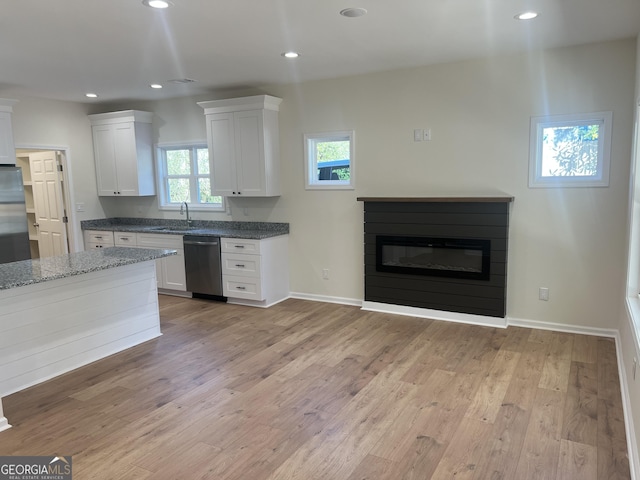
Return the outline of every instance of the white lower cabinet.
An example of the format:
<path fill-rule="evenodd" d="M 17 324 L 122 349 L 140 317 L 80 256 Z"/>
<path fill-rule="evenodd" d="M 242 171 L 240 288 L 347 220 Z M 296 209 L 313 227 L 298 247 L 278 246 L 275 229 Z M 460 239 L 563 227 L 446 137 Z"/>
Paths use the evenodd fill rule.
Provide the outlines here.
<path fill-rule="evenodd" d="M 133 233 L 113 232 L 115 246 L 133 247 L 137 247 L 137 233 Z"/>
<path fill-rule="evenodd" d="M 154 234 L 138 233 L 136 236 L 136 243 L 137 247 L 146 248 L 151 248 L 172 249 L 177 251 L 177 255 L 174 255 L 156 260 L 156 272 L 158 288 L 163 290 L 172 291 L 186 292 L 186 278 L 184 258 L 183 237 L 179 235 Z"/>
<path fill-rule="evenodd" d="M 114 246 L 114 235 L 112 231 L 88 230 L 84 230 L 84 238 L 85 250 L 111 247 Z"/>
<path fill-rule="evenodd" d="M 288 298 L 289 292 L 288 235 L 284 235 L 260 240 L 229 238 L 221 238 L 223 295 L 227 297 L 229 303 L 266 307 Z"/>

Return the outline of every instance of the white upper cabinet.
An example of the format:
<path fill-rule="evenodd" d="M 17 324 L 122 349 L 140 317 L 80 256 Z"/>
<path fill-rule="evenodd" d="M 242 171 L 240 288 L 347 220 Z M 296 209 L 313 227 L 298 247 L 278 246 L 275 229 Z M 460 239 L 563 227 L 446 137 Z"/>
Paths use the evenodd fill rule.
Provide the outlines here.
<path fill-rule="evenodd" d="M 155 188 L 152 143 L 152 113 L 132 110 L 99 114 L 89 115 L 92 128 L 98 190 L 98 196 L 146 196 L 155 195 Z"/>
<path fill-rule="evenodd" d="M 278 111 L 282 99 L 267 95 L 259 95 L 246 97 L 197 103 L 205 110 L 208 144 L 214 194 L 224 196 L 267 197 L 281 195 L 280 174 Z"/>
<path fill-rule="evenodd" d="M 18 100 L 0 99 L 0 164 L 16 165 L 16 159 L 13 135 L 11 113 L 12 115 L 12 106 L 17 103 Z"/>

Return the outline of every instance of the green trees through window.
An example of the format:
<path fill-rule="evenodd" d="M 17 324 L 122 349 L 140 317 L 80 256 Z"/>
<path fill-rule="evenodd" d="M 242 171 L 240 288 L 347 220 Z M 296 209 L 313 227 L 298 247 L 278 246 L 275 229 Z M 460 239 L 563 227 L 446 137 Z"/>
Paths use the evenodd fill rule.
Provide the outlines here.
<path fill-rule="evenodd" d="M 597 173 L 598 163 L 598 143 L 600 124 L 559 127 L 547 127 L 543 129 L 543 143 L 542 176 L 592 176 Z"/>
<path fill-rule="evenodd" d="M 208 155 L 208 150 L 206 146 L 195 146 L 193 147 L 164 147 L 159 150 L 160 163 L 159 170 L 162 174 L 163 189 L 161 203 L 166 206 L 171 205 L 178 205 L 185 202 L 195 206 L 199 205 L 203 206 L 222 207 L 222 197 L 213 195 L 211 190 L 210 169 Z"/>

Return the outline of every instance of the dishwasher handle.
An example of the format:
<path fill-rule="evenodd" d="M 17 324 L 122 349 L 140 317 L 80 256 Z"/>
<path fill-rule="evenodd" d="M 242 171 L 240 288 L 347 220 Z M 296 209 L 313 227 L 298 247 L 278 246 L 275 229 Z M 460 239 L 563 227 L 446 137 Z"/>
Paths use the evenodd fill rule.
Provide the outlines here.
<path fill-rule="evenodd" d="M 208 242 L 202 241 L 190 241 L 186 240 L 182 243 L 185 245 L 197 245 L 214 246 L 218 245 L 218 241 L 206 241 Z"/>

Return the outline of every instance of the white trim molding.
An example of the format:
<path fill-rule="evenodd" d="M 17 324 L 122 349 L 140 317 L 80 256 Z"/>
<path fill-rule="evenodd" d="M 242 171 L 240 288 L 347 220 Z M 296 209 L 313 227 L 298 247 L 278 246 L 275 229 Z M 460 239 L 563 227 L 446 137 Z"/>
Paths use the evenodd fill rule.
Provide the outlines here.
<path fill-rule="evenodd" d="M 428 309 L 366 301 L 362 301 L 362 310 L 387 313 L 437 320 L 485 326 L 489 327 L 506 328 L 507 324 L 505 318 L 469 314 Z"/>
<path fill-rule="evenodd" d="M 618 338 L 618 329 L 608 329 L 576 325 L 572 325 L 526 319 L 521 319 L 508 317 L 508 325 L 512 326 L 545 330 L 567 333 L 581 334 L 611 338 Z"/>
<path fill-rule="evenodd" d="M 304 293 L 296 292 L 290 292 L 290 298 L 313 301 L 319 302 L 339 304 L 353 306 L 361 307 L 363 302 L 362 300 L 343 297 L 326 296 L 322 295 Z"/>
<path fill-rule="evenodd" d="M 1 432 L 10 428 L 11 428 L 11 426 L 8 422 L 7 418 L 5 417 L 3 413 L 2 398 L 0 398 L 0 432 Z"/>

